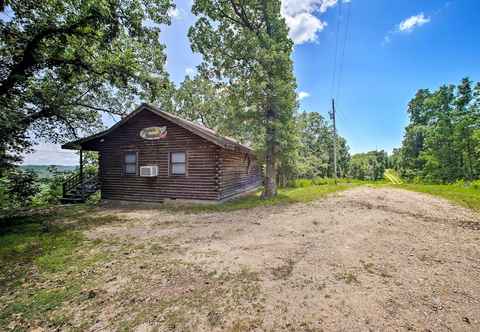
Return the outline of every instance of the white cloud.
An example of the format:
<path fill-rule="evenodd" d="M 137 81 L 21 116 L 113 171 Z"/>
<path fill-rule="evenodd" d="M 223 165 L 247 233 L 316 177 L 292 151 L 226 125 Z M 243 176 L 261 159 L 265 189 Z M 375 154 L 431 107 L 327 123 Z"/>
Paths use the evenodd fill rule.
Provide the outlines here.
<path fill-rule="evenodd" d="M 308 92 L 302 91 L 298 93 L 298 97 L 297 98 L 298 100 L 302 100 L 302 99 L 310 97 L 310 94 Z"/>
<path fill-rule="evenodd" d="M 167 13 L 168 13 L 172 20 L 180 20 L 184 18 L 184 14 L 183 10 L 176 8 L 170 8 Z"/>
<path fill-rule="evenodd" d="M 316 42 L 318 33 L 322 31 L 328 24 L 316 16 L 321 14 L 337 4 L 338 0 L 283 0 L 281 11 L 284 18 L 289 29 L 289 35 L 296 45 L 308 42 Z M 344 4 L 350 2 L 350 0 L 343 0 Z"/>
<path fill-rule="evenodd" d="M 195 69 L 190 67 L 187 67 L 185 70 L 185 74 L 188 76 L 193 76 L 195 72 Z"/>
<path fill-rule="evenodd" d="M 420 14 L 412 16 L 400 22 L 395 28 L 391 30 L 385 35 L 382 45 L 389 44 L 392 40 L 392 38 L 395 34 L 412 32 L 416 27 L 419 27 L 430 22 L 432 18 L 428 17 L 425 17 L 424 13 L 420 13 Z"/>
<path fill-rule="evenodd" d="M 414 28 L 419 27 L 425 24 L 430 22 L 432 20 L 428 17 L 425 17 L 423 13 L 414 16 L 412 16 L 402 21 L 398 26 L 398 31 L 403 32 L 409 32 L 413 31 Z"/>
<path fill-rule="evenodd" d="M 285 19 L 287 24 L 289 28 L 289 37 L 293 40 L 295 44 L 302 44 L 308 42 L 315 42 L 317 39 L 317 33 L 323 30 L 327 23 L 320 20 L 312 14 L 308 13 L 302 13 L 295 16 L 286 16 Z"/>

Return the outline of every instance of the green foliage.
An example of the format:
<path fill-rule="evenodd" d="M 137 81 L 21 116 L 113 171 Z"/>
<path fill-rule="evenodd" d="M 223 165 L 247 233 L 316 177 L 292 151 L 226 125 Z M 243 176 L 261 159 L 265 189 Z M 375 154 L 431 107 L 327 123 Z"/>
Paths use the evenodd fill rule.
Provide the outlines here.
<path fill-rule="evenodd" d="M 471 182 L 471 186 L 473 189 L 480 190 L 480 180 L 476 180 L 476 181 Z"/>
<path fill-rule="evenodd" d="M 229 116 L 228 107 L 228 95 L 226 92 L 224 84 L 220 82 L 214 82 L 204 75 L 196 75 L 193 79 L 187 76 L 176 92 L 175 97 L 175 112 L 181 117 L 203 125 L 209 128 L 214 129 L 220 132 L 224 132 L 223 128 L 228 126 L 231 121 L 228 121 Z"/>
<path fill-rule="evenodd" d="M 304 178 L 292 180 L 288 182 L 288 188 L 305 188 L 311 186 L 331 185 L 335 185 L 335 180 L 332 178 L 328 178 L 316 177 L 314 178 L 308 179 Z M 351 182 L 347 180 L 347 181 L 343 183 L 349 183 Z"/>
<path fill-rule="evenodd" d="M 31 208 L 46 207 L 58 204 L 62 195 L 62 185 L 68 176 L 72 176 L 71 167 L 43 166 L 31 168 L 18 167 L 11 171 L 7 172 L 5 176 L 0 179 L 0 207 L 3 211 L 2 213 L 9 215 L 15 213 L 15 209 L 33 207 Z M 96 174 L 98 168 L 95 159 L 88 161 L 84 168 L 85 174 Z M 38 174 L 39 172 L 43 177 L 39 179 Z M 95 202 L 92 197 L 92 204 Z"/>
<path fill-rule="evenodd" d="M 57 171 L 66 173 L 73 172 L 76 170 L 78 170 L 78 166 L 73 166 L 51 165 L 22 165 L 18 167 L 23 170 L 30 170 L 37 174 L 39 180 L 48 179 L 54 176 L 54 173 L 52 173 L 52 168 L 53 168 Z"/>
<path fill-rule="evenodd" d="M 313 180 L 309 179 L 295 179 L 297 180 L 293 180 L 288 183 L 288 187 L 293 188 L 304 188 L 313 185 Z"/>
<path fill-rule="evenodd" d="M 372 181 L 380 180 L 384 178 L 384 174 L 388 163 L 388 156 L 385 151 L 381 150 L 382 151 L 372 151 L 365 153 L 361 153 L 353 155 L 350 162 L 349 169 L 348 173 L 350 177 L 357 179 L 364 180 L 374 180 Z"/>
<path fill-rule="evenodd" d="M 49 168 L 49 173 L 52 176 L 46 179 L 45 179 L 41 185 L 41 189 L 35 197 L 33 198 L 32 205 L 36 207 L 43 207 L 58 203 L 63 194 L 62 189 L 62 185 L 68 176 L 73 174 L 70 172 L 59 171 L 54 165 Z"/>
<path fill-rule="evenodd" d="M 280 12 L 280 1 L 254 0 L 243 1 L 195 0 L 191 11 L 199 18 L 190 30 L 189 35 L 193 50 L 203 55 L 203 61 L 199 71 L 208 78 L 225 84 L 225 90 L 235 111 L 231 113 L 238 123 L 243 123 L 243 128 L 248 128 L 249 138 L 266 162 L 266 177 L 265 196 L 270 197 L 276 194 L 277 169 L 288 169 L 296 145 L 291 143 L 295 138 L 293 115 L 297 106 L 295 90 L 296 86 L 291 57 L 294 43 L 288 38 L 288 29 Z"/>
<path fill-rule="evenodd" d="M 105 258 L 104 254 L 89 256 L 80 254 L 81 249 L 89 250 L 93 244 L 84 238 L 83 234 L 75 228 L 73 223 L 68 226 L 61 226 L 53 223 L 54 219 L 62 216 L 71 218 L 83 226 L 82 221 L 87 211 L 73 208 L 67 211 L 56 211 L 50 215 L 32 215 L 11 217 L 7 219 L 0 219 L 0 280 L 0 292 L 16 294 L 2 308 L 0 315 L 0 330 L 7 330 L 10 321 L 19 316 L 29 321 L 39 320 L 48 322 L 50 328 L 57 328 L 57 323 L 61 325 L 51 313 L 65 302 L 81 295 L 81 290 L 85 287 L 84 283 L 80 284 L 74 276 L 99 261 Z M 45 289 L 44 284 L 48 280 L 49 287 Z M 102 219 L 96 220 L 101 223 Z"/>
<path fill-rule="evenodd" d="M 97 191 L 97 192 L 89 197 L 88 198 L 86 201 L 86 204 L 90 206 L 95 206 L 99 204 L 101 200 L 101 195 L 100 191 Z"/>
<path fill-rule="evenodd" d="M 296 118 L 300 139 L 298 150 L 299 152 L 297 177 L 304 178 L 329 177 L 333 177 L 333 143 L 332 128 L 318 112 L 304 112 L 299 114 Z M 337 136 L 337 165 L 339 174 L 336 175 L 340 177 L 345 176 L 348 169 L 350 160 L 349 149 L 344 138 Z"/>
<path fill-rule="evenodd" d="M 457 86 L 450 85 L 440 87 L 437 91 L 419 90 L 416 95 L 409 103 L 408 110 L 410 117 L 410 123 L 407 127 L 401 149 L 395 150 L 392 159 L 393 167 L 405 178 L 411 180 L 415 179 L 431 183 L 452 183 L 460 179 L 472 180 L 480 177 L 480 105 L 480 83 L 477 83 L 474 89 L 471 88 L 472 82 L 466 78 Z"/>
<path fill-rule="evenodd" d="M 0 46 L 0 127 L 0 171 L 13 162 L 21 159 L 21 153 L 31 146 L 31 134 L 52 142 L 62 142 L 78 135 L 97 131 L 102 127 L 101 114 L 123 115 L 139 98 L 168 105 L 172 85 L 164 68 L 165 63 L 164 46 L 160 41 L 160 24 L 170 24 L 168 12 L 173 6 L 170 0 L 53 0 L 37 1 L 11 0 L 0 6 L 0 32 L 2 39 Z"/>
<path fill-rule="evenodd" d="M 33 172 L 28 170 L 26 171 L 17 168 L 8 172 L 1 183 L 3 187 L 1 190 L 2 200 L 2 208 L 11 208 L 24 207 L 29 205 L 33 197 L 37 192 L 39 188 L 38 179 L 37 175 Z"/>

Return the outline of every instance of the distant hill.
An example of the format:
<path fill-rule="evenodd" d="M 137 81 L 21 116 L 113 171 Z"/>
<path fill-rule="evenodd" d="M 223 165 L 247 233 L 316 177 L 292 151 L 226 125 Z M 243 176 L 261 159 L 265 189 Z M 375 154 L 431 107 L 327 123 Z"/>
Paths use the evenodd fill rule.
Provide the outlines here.
<path fill-rule="evenodd" d="M 48 178 L 53 177 L 53 173 L 49 172 L 49 167 L 51 167 L 51 165 L 21 165 L 20 168 L 24 170 L 30 170 L 36 173 L 39 177 L 40 178 Z M 72 172 L 79 168 L 77 166 L 52 165 L 60 172 Z"/>

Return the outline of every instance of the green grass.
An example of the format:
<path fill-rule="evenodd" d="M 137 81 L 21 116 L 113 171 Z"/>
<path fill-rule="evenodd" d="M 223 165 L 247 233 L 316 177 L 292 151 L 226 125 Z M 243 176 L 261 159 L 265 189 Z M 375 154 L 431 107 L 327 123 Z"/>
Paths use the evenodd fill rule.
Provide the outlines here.
<path fill-rule="evenodd" d="M 477 211 L 480 211 L 480 181 L 466 182 L 462 181 L 452 184 L 434 184 L 412 183 L 404 183 L 397 173 L 392 169 L 387 169 L 385 172 L 385 179 L 391 182 L 387 185 L 412 191 L 424 193 L 439 197 L 444 198 L 450 201 Z"/>
<path fill-rule="evenodd" d="M 465 186 L 453 184 L 449 185 L 427 184 L 401 184 L 399 185 L 392 185 L 395 187 L 413 191 L 418 192 L 425 193 L 444 198 L 458 204 L 472 209 L 480 212 L 480 189 L 477 189 L 471 186 Z"/>
<path fill-rule="evenodd" d="M 246 209 L 264 206 L 283 205 L 298 203 L 306 203 L 324 197 L 329 194 L 340 191 L 349 189 L 356 186 L 363 184 L 363 182 L 355 181 L 350 183 L 345 181 L 336 185 L 331 183 L 330 184 L 318 185 L 311 184 L 297 188 L 280 188 L 276 197 L 269 199 L 262 199 L 260 190 L 253 194 L 230 201 L 221 204 L 215 205 L 192 204 L 181 206 L 181 210 L 188 213 L 207 212 L 228 212 L 242 209 Z M 179 209 L 170 206 L 166 204 L 166 209 Z"/>
<path fill-rule="evenodd" d="M 398 174 L 392 169 L 386 169 L 384 175 L 386 179 L 387 180 L 392 183 L 395 184 L 402 184 L 403 182 Z"/>
<path fill-rule="evenodd" d="M 107 255 L 102 252 L 82 256 L 82 250 L 88 250 L 94 247 L 97 243 L 84 238 L 80 230 L 90 225 L 92 217 L 88 217 L 88 209 L 84 207 L 72 207 L 64 211 L 60 209 L 46 214 L 36 214 L 0 220 L 0 301 L 5 304 L 0 313 L 0 330 L 6 330 L 11 321 L 20 316 L 28 321 L 37 320 L 43 321 L 47 320 L 53 326 L 60 326 L 65 322 L 61 317 L 51 316 L 50 312 L 59 307 L 65 302 L 79 296 L 85 283 L 80 284 L 76 276 L 87 268 L 105 259 Z M 53 222 L 62 217 L 75 221 L 68 224 Z M 41 285 L 46 282 L 49 284 L 48 289 Z M 99 222 L 107 222 L 100 217 Z"/>

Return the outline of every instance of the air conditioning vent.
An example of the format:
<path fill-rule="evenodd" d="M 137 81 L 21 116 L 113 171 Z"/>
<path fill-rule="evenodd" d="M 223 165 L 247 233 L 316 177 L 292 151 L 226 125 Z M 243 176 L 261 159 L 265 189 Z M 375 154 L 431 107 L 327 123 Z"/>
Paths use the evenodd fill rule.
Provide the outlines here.
<path fill-rule="evenodd" d="M 141 166 L 140 169 L 140 176 L 143 177 L 153 177 L 158 176 L 158 166 Z"/>

